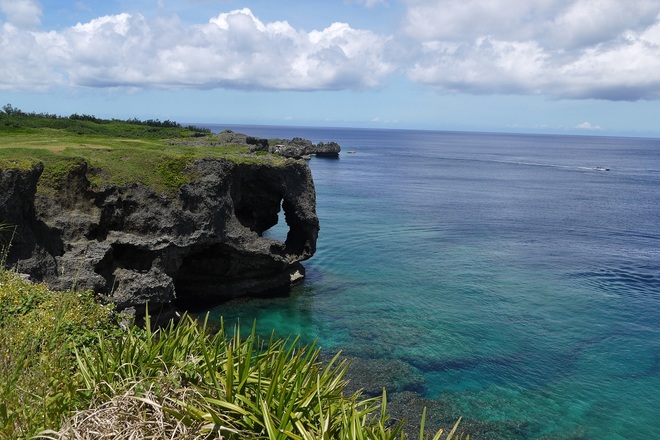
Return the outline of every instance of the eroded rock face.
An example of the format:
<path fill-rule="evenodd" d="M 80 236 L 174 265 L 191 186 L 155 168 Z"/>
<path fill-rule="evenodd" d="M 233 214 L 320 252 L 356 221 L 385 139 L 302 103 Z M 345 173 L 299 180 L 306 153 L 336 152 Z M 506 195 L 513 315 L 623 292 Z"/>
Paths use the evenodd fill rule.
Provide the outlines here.
<path fill-rule="evenodd" d="M 186 172 L 195 177 L 174 195 L 162 195 L 141 184 L 93 190 L 87 178 L 87 165 L 83 161 L 50 191 L 36 190 L 44 166 L 36 165 L 30 170 L 0 169 L 0 221 L 18 226 L 8 259 L 9 265 L 39 281 L 45 281 L 55 289 L 92 289 L 111 298 L 120 309 L 141 308 L 149 301 L 150 307 L 171 304 L 176 298 L 213 303 L 240 295 L 259 294 L 287 287 L 305 271 L 300 262 L 314 255 L 319 224 L 315 211 L 315 193 L 310 169 L 301 161 L 289 160 L 283 165 L 268 163 L 235 163 L 220 159 L 203 159 L 189 165 Z M 285 243 L 264 237 L 263 233 L 277 223 L 279 209 L 283 209 L 289 230 Z"/>
<path fill-rule="evenodd" d="M 333 142 L 313 144 L 310 140 L 299 138 L 293 138 L 292 140 L 276 139 L 277 144 L 269 146 L 267 139 L 256 140 L 251 143 L 256 144 L 250 149 L 253 151 L 267 151 L 273 154 L 291 158 L 301 158 L 308 156 L 315 155 L 319 157 L 327 157 L 338 158 L 341 148 L 339 144 Z"/>

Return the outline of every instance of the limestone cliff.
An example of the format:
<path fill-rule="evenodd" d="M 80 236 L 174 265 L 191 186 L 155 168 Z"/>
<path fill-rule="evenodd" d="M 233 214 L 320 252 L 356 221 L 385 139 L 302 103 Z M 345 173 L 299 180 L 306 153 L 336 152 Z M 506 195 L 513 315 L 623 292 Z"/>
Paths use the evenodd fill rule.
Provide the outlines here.
<path fill-rule="evenodd" d="M 176 298 L 215 302 L 239 295 L 258 294 L 287 287 L 305 273 L 299 262 L 314 255 L 319 224 L 315 211 L 315 192 L 310 170 L 303 161 L 281 159 L 277 162 L 265 160 L 234 162 L 223 159 L 201 159 L 186 165 L 189 182 L 170 193 L 163 193 L 139 183 L 122 186 L 95 187 L 90 184 L 88 164 L 81 160 L 48 187 L 39 181 L 45 167 L 41 163 L 0 169 L 0 222 L 17 226 L 7 263 L 37 281 L 44 281 L 56 289 L 76 288 L 91 289 L 106 295 L 122 309 L 170 305 Z M 263 233 L 276 224 L 282 208 L 289 230 L 285 243 L 264 237 Z"/>

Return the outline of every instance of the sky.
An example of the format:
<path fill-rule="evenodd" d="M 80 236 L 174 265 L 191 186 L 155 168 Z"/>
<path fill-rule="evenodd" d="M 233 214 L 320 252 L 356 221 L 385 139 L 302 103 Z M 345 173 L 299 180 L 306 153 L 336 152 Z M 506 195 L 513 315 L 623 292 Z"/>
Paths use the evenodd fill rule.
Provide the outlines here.
<path fill-rule="evenodd" d="M 10 104 L 22 110 L 66 115 L 77 113 L 109 118 L 169 119 L 184 123 L 252 124 L 637 136 L 660 137 L 660 0 L 343 0 L 0 0 L 0 106 Z"/>

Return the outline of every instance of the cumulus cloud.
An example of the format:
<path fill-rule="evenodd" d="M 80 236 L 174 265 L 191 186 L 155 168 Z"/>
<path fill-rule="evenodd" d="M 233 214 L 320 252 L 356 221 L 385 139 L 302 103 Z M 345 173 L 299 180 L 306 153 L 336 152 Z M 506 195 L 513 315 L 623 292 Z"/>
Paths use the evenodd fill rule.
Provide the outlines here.
<path fill-rule="evenodd" d="M 281 90 L 355 90 L 383 86 L 390 74 L 404 72 L 409 79 L 443 93 L 500 94 L 535 94 L 558 98 L 623 100 L 660 99 L 660 3 L 656 0 L 426 0 L 401 0 L 406 10 L 398 26 L 389 36 L 353 27 L 348 23 L 333 23 L 322 29 L 310 30 L 293 28 L 287 21 L 263 22 L 248 8 L 220 14 L 203 23 L 187 24 L 174 17 L 164 18 L 125 13 L 101 17 L 56 31 L 40 29 L 41 8 L 36 0 L 0 0 L 4 21 L 0 21 L 0 90 L 43 89 L 58 85 L 105 87 L 169 88 L 173 87 Z M 387 4 L 384 0 L 342 0 L 370 7 Z"/>
<path fill-rule="evenodd" d="M 472 39 L 482 36 L 494 35 L 516 39 L 520 36 L 528 33 L 530 24 L 526 17 L 530 16 L 537 7 L 533 2 L 522 2 L 518 0 L 449 0 L 441 1 L 419 0 L 406 0 L 409 5 L 403 26 L 404 32 L 418 40 L 427 41 L 439 40 L 444 41 L 463 41 Z M 538 15 L 545 15 L 541 10 Z"/>
<path fill-rule="evenodd" d="M 596 45 L 618 39 L 627 31 L 642 32 L 649 27 L 657 23 L 660 6 L 656 0 L 581 0 L 571 2 L 564 8 L 559 10 L 548 25 L 549 43 L 563 48 L 586 47 Z"/>
<path fill-rule="evenodd" d="M 5 15 L 7 23 L 20 28 L 37 28 L 40 24 L 41 8 L 38 2 L 34 0 L 0 0 L 0 11 Z"/>
<path fill-rule="evenodd" d="M 295 29 L 285 21 L 266 23 L 260 21 L 248 8 L 218 15 L 204 24 L 184 25 L 176 19 L 148 19 L 141 15 L 126 13 L 101 17 L 57 32 L 21 31 L 6 24 L 0 32 L 0 89 L 42 87 L 45 78 L 56 84 L 99 87 L 180 87 L 213 88 L 219 87 L 276 90 L 312 90 L 357 89 L 377 86 L 394 68 L 383 55 L 388 38 L 369 31 L 354 29 L 344 23 L 334 23 L 324 29 L 307 32 Z M 38 75 L 23 75 L 37 68 Z"/>
<path fill-rule="evenodd" d="M 407 72 L 411 79 L 428 85 L 441 92 L 542 94 L 559 98 L 589 98 L 617 100 L 660 99 L 660 3 L 654 0 L 547 0 L 528 2 L 513 0 L 446 0 L 442 2 L 423 0 L 407 0 L 408 9 L 402 30 L 405 36 L 416 43 L 419 50 L 417 58 Z"/>
<path fill-rule="evenodd" d="M 579 124 L 575 127 L 575 128 L 587 130 L 599 130 L 603 129 L 598 125 L 595 125 L 587 121 L 584 122 Z"/>
<path fill-rule="evenodd" d="M 533 42 L 512 42 L 496 40 L 492 38 L 479 38 L 473 43 L 460 43 L 433 41 L 424 44 L 421 60 L 410 69 L 409 75 L 413 80 L 432 85 L 447 91 L 470 93 L 488 93 L 494 89 L 500 93 L 532 93 L 539 92 L 539 80 L 544 74 L 547 57 L 542 48 Z"/>

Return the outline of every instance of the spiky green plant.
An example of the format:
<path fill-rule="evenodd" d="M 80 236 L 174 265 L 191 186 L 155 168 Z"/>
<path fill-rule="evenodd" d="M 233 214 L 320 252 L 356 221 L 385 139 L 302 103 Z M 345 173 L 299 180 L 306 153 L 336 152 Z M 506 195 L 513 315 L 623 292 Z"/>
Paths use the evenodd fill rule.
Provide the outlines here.
<path fill-rule="evenodd" d="M 130 390 L 137 400 L 159 414 L 168 415 L 171 426 L 183 426 L 201 436 L 218 434 L 227 439 L 249 438 L 306 440 L 311 439 L 392 439 L 402 437 L 402 423 L 387 427 L 386 397 L 365 399 L 358 393 L 346 396 L 344 375 L 348 364 L 337 356 L 324 365 L 319 360 L 320 350 L 314 346 L 301 348 L 296 338 L 291 342 L 281 339 L 260 340 L 253 332 L 243 339 L 237 326 L 229 336 L 221 322 L 218 330 L 210 332 L 207 319 L 201 324 L 186 316 L 177 324 L 151 332 L 148 321 L 145 331 L 132 327 L 123 338 L 106 343 L 101 338 L 97 347 L 83 349 L 77 352 L 80 373 L 88 390 L 92 390 L 94 401 L 107 401 Z M 442 437 L 441 431 L 434 436 L 436 440 Z M 454 436 L 453 431 L 446 438 Z"/>
<path fill-rule="evenodd" d="M 145 329 L 131 326 L 121 331 L 114 323 L 110 309 L 97 303 L 92 292 L 53 292 L 44 285 L 28 283 L 10 270 L 0 273 L 0 371 L 0 439 L 42 438 L 47 439 L 137 438 L 226 439 L 388 439 L 403 438 L 402 423 L 389 426 L 386 393 L 379 398 L 363 398 L 360 393 L 346 394 L 344 376 L 347 365 L 338 355 L 326 364 L 320 361 L 317 346 L 302 347 L 297 340 L 261 339 L 253 332 L 245 337 L 236 329 L 227 333 L 221 321 L 217 330 L 206 320 L 199 322 L 185 315 L 178 324 L 152 331 L 148 319 Z M 455 438 L 454 431 L 445 436 L 441 430 L 433 436 L 434 440 Z M 420 439 L 429 439 L 422 427 Z"/>

